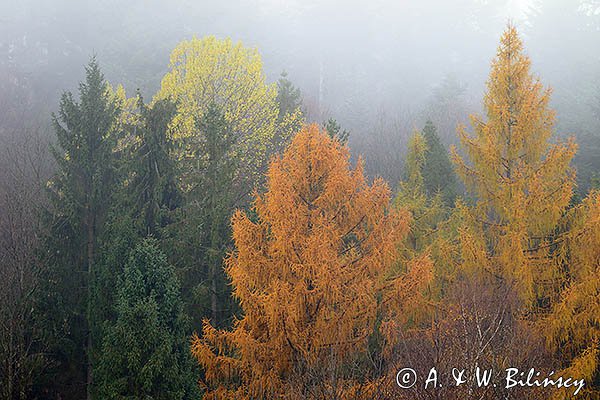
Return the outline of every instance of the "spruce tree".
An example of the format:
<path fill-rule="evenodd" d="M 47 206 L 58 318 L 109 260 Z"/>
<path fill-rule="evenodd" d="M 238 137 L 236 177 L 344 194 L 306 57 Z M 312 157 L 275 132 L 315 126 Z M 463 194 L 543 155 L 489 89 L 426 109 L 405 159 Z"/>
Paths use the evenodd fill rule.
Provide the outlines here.
<path fill-rule="evenodd" d="M 453 167 L 448 155 L 448 152 L 441 142 L 436 129 L 432 122 L 428 120 L 423 128 L 422 133 L 425 140 L 427 149 L 425 153 L 425 158 L 422 171 L 425 192 L 430 199 L 440 192 L 444 201 L 449 206 L 453 205 L 456 194 L 456 179 Z"/>
<path fill-rule="evenodd" d="M 89 322 L 94 312 L 91 293 L 97 255 L 98 240 L 109 205 L 115 175 L 113 153 L 116 141 L 115 129 L 120 110 L 118 102 L 110 93 L 96 60 L 92 58 L 86 69 L 86 80 L 79 85 L 79 101 L 75 100 L 71 92 L 66 92 L 62 96 L 58 115 L 53 115 L 53 124 L 57 139 L 57 145 L 51 149 L 57 164 L 57 173 L 50 183 L 52 205 L 50 234 L 47 241 L 52 271 L 50 273 L 56 286 L 50 289 L 57 297 L 52 305 L 60 307 L 63 311 L 53 310 L 61 314 L 50 317 L 59 325 L 55 331 L 64 330 L 71 347 L 61 346 L 68 353 L 60 356 L 65 363 L 61 368 L 72 373 L 64 384 L 70 388 L 87 388 L 87 396 L 89 400 L 92 380 L 92 336 Z M 71 393 L 64 396 L 81 397 L 81 390 L 67 389 Z"/>
<path fill-rule="evenodd" d="M 302 107 L 302 97 L 300 89 L 294 86 L 292 82 L 288 79 L 288 75 L 286 71 L 283 70 L 277 83 L 277 95 L 276 99 L 279 107 L 279 119 L 282 120 L 286 115 L 294 113 Z"/>
<path fill-rule="evenodd" d="M 165 255 L 161 252 L 155 239 L 144 239 L 131 251 L 119 283 L 115 307 L 116 321 L 107 327 L 96 376 L 99 396 L 105 399 L 189 399 L 198 397 L 193 368 L 193 363 L 189 349 L 179 283 L 173 266 L 168 263 Z"/>
<path fill-rule="evenodd" d="M 168 132 L 168 127 L 176 113 L 176 104 L 168 98 L 157 100 L 153 105 L 146 105 L 141 95 L 138 95 L 138 104 L 140 112 L 140 119 L 134 130 L 139 145 L 134 149 L 132 170 L 133 174 L 131 194 L 133 198 L 136 215 L 141 224 L 142 234 L 157 236 L 159 229 L 165 225 L 166 212 L 175 208 L 180 202 L 180 197 L 176 184 L 176 165 L 172 153 L 174 144 Z"/>

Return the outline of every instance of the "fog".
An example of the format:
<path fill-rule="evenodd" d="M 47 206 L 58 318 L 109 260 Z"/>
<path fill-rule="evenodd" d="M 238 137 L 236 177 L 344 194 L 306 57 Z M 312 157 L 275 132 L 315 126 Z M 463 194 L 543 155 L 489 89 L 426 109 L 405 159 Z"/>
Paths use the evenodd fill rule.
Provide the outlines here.
<path fill-rule="evenodd" d="M 381 175 L 393 183 L 398 180 L 406 138 L 427 119 L 433 119 L 445 144 L 456 143 L 455 124 L 466 121 L 469 113 L 479 111 L 487 76 L 501 33 L 509 20 L 518 27 L 532 61 L 532 68 L 545 85 L 553 87 L 553 105 L 558 111 L 557 135 L 576 135 L 581 138 L 600 135 L 600 2 L 569 0 L 486 0 L 313 1 L 256 0 L 216 2 L 183 0 L 81 1 L 54 0 L 44 1 L 25 0 L 18 2 L 2 0 L 0 6 L 0 128 L 5 136 L 16 119 L 38 126 L 45 126 L 63 90 L 74 90 L 83 76 L 83 67 L 92 55 L 96 55 L 106 77 L 112 85 L 123 84 L 130 96 L 138 87 L 148 99 L 155 93 L 168 66 L 169 53 L 179 41 L 195 36 L 213 35 L 227 37 L 259 49 L 269 81 L 275 82 L 283 70 L 287 71 L 289 79 L 301 89 L 308 120 L 320 122 L 332 117 L 351 132 L 350 143 L 354 153 L 364 154 L 371 175 Z"/>

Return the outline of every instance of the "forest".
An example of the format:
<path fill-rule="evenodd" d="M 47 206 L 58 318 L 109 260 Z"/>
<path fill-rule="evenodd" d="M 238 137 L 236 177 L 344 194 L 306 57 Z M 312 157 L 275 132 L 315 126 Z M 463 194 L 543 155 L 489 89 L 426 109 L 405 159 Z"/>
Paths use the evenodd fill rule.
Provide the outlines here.
<path fill-rule="evenodd" d="M 224 5 L 203 2 L 115 1 L 28 1 L 0 6 L 0 400 L 141 399 L 288 399 L 386 400 L 391 399 L 600 399 L 600 5 L 599 1 L 521 0 L 478 1 L 336 2 L 254 0 Z"/>

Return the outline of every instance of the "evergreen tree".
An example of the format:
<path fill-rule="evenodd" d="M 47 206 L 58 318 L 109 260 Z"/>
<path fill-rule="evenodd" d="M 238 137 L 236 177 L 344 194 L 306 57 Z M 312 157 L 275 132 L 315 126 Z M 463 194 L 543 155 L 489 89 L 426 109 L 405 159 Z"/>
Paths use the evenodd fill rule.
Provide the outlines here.
<path fill-rule="evenodd" d="M 302 107 L 302 98 L 300 89 L 295 87 L 292 82 L 288 79 L 288 75 L 286 71 L 283 70 L 277 83 L 277 95 L 276 100 L 279 107 L 279 116 L 280 122 L 287 114 L 293 114 Z"/>
<path fill-rule="evenodd" d="M 294 134 L 300 130 L 304 121 L 304 112 L 302 109 L 302 96 L 299 88 L 296 88 L 287 76 L 287 72 L 283 71 L 277 83 L 277 94 L 276 101 L 278 105 L 278 125 L 273 138 L 273 142 L 271 148 L 271 154 L 277 154 L 283 151 L 288 144 Z"/>
<path fill-rule="evenodd" d="M 350 132 L 346 130 L 342 130 L 337 120 L 333 118 L 329 118 L 327 122 L 323 124 L 323 127 L 329 136 L 331 138 L 335 138 L 341 142 L 339 143 L 346 144 L 349 138 Z"/>
<path fill-rule="evenodd" d="M 69 353 L 59 356 L 67 365 L 60 366 L 74 375 L 67 378 L 68 392 L 64 397 L 83 398 L 78 388 L 87 387 L 87 395 L 89 399 L 92 380 L 92 341 L 90 317 L 94 312 L 91 293 L 97 255 L 98 241 L 110 202 L 115 174 L 113 152 L 116 141 L 116 123 L 120 110 L 118 102 L 110 93 L 96 60 L 92 59 L 86 68 L 86 79 L 79 87 L 79 103 L 70 92 L 64 93 L 61 99 L 59 115 L 53 115 L 53 124 L 57 137 L 58 146 L 51 149 L 57 164 L 57 174 L 50 183 L 52 206 L 50 234 L 47 241 L 49 260 L 52 269 L 51 280 L 59 286 L 49 289 L 56 297 L 53 304 L 63 310 L 48 311 L 55 314 L 51 317 L 59 326 L 55 329 L 67 332 L 66 338 L 71 344 L 71 348 L 63 343 L 61 347 Z M 85 378 L 77 375 L 86 374 Z"/>
<path fill-rule="evenodd" d="M 427 183 L 424 178 L 424 174 L 429 150 L 425 135 L 416 131 L 409 142 L 403 175 L 404 179 L 400 182 L 398 193 L 395 200 L 395 206 L 399 209 L 406 209 L 411 213 L 415 221 L 407 237 L 410 246 L 406 247 L 414 252 L 420 252 L 430 243 L 431 233 L 447 213 L 443 203 L 441 191 L 437 191 L 432 194 L 427 193 Z"/>
<path fill-rule="evenodd" d="M 452 206 L 456 195 L 456 179 L 453 167 L 450 161 L 447 150 L 441 142 L 436 129 L 432 122 L 428 120 L 423 128 L 422 133 L 426 143 L 427 149 L 425 153 L 425 158 L 422 171 L 425 192 L 430 199 L 440 192 L 446 205 Z"/>
<path fill-rule="evenodd" d="M 179 215 L 178 222 L 169 228 L 169 236 L 184 282 L 184 297 L 191 299 L 186 303 L 191 306 L 188 311 L 194 322 L 200 324 L 203 318 L 210 316 L 213 324 L 218 325 L 226 323 L 231 314 L 232 303 L 223 268 L 223 257 L 227 248 L 231 241 L 229 219 L 235 208 L 243 205 L 247 190 L 239 177 L 239 154 L 235 151 L 236 137 L 219 106 L 213 103 L 206 107 L 206 111 L 196 120 L 196 128 L 199 133 L 189 138 L 186 145 L 194 151 L 190 154 L 194 162 L 188 162 L 187 178 L 185 182 L 184 204 Z"/>
<path fill-rule="evenodd" d="M 167 98 L 158 100 L 151 105 L 146 105 L 141 95 L 138 95 L 138 105 L 140 112 L 140 119 L 134 130 L 138 141 L 133 156 L 133 175 L 131 192 L 134 200 L 137 217 L 140 221 L 143 234 L 157 236 L 159 229 L 165 225 L 166 211 L 172 210 L 179 205 L 181 200 L 176 183 L 177 170 L 172 154 L 174 144 L 168 133 L 168 127 L 177 112 L 176 104 Z"/>
<path fill-rule="evenodd" d="M 117 298 L 115 307 L 116 321 L 107 328 L 96 376 L 99 395 L 105 399 L 190 399 L 198 397 L 193 368 L 193 362 L 189 350 L 179 284 L 173 266 L 169 265 L 165 256 L 160 250 L 156 239 L 145 239 L 131 251 L 118 286 Z"/>

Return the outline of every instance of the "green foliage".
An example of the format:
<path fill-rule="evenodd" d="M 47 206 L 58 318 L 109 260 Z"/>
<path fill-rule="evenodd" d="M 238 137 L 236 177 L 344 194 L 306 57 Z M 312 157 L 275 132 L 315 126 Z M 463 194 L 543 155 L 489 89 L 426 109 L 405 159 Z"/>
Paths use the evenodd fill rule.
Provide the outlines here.
<path fill-rule="evenodd" d="M 422 133 L 426 143 L 427 149 L 425 153 L 425 159 L 422 171 L 425 193 L 431 198 L 440 193 L 445 204 L 449 206 L 453 205 L 456 194 L 456 177 L 446 149 L 441 142 L 436 128 L 431 121 L 427 121 L 423 129 Z"/>
<path fill-rule="evenodd" d="M 322 125 L 326 131 L 331 138 L 335 138 L 343 144 L 346 144 L 349 138 L 350 132 L 346 130 L 342 130 L 337 120 L 333 118 L 329 118 L 327 122 Z"/>
<path fill-rule="evenodd" d="M 142 96 L 138 94 L 138 104 L 140 112 L 139 121 L 134 130 L 137 141 L 133 156 L 131 192 L 135 204 L 136 216 L 140 220 L 143 234 L 159 235 L 159 228 L 164 227 L 168 221 L 168 211 L 172 210 L 179 205 L 181 201 L 176 182 L 176 174 L 177 170 L 174 160 L 171 156 L 174 144 L 168 133 L 168 127 L 177 112 L 176 104 L 168 98 L 159 100 L 150 105 L 145 105 Z"/>
<path fill-rule="evenodd" d="M 413 251 L 420 252 L 431 243 L 431 233 L 446 215 L 447 211 L 444 206 L 440 191 L 429 197 L 426 190 L 427 184 L 423 177 L 429 149 L 425 136 L 419 132 L 415 132 L 409 142 L 404 171 L 404 178 L 399 184 L 399 189 L 395 201 L 396 208 L 404 208 L 411 212 L 414 222 L 411 231 L 407 237 L 408 247 Z"/>
<path fill-rule="evenodd" d="M 300 89 L 294 86 L 292 82 L 288 79 L 288 75 L 286 71 L 283 70 L 277 83 L 277 95 L 276 100 L 278 104 L 278 113 L 280 121 L 288 114 L 293 114 L 302 107 L 302 97 Z"/>
<path fill-rule="evenodd" d="M 228 320 L 231 315 L 234 302 L 229 296 L 230 291 L 225 279 L 222 260 L 231 241 L 231 234 L 229 220 L 234 209 L 244 205 L 247 194 L 245 186 L 240 184 L 239 154 L 235 151 L 237 138 L 220 107 L 213 103 L 207 106 L 206 111 L 195 123 L 198 133 L 188 138 L 186 144 L 190 148 L 195 148 L 185 173 L 188 190 L 184 194 L 184 205 L 178 213 L 177 223 L 168 228 L 168 242 L 178 262 L 177 266 L 183 278 L 183 290 L 189 306 L 188 313 L 193 318 L 194 326 L 200 326 L 202 319 L 209 315 L 215 325 L 220 325 Z"/>
<path fill-rule="evenodd" d="M 165 255 L 161 252 L 155 239 L 145 239 L 131 251 L 118 286 L 117 300 L 115 305 L 116 321 L 107 328 L 96 376 L 99 396 L 106 399 L 189 399 L 198 397 L 193 367 L 185 328 L 186 322 L 184 317 L 179 283 L 176 277 L 174 268 L 168 263 Z"/>
<path fill-rule="evenodd" d="M 47 265 L 45 295 L 40 305 L 47 321 L 47 334 L 52 347 L 51 351 L 57 376 L 49 385 L 68 394 L 66 398 L 83 398 L 87 385 L 89 389 L 91 357 L 91 332 L 90 320 L 95 311 L 92 304 L 92 279 L 98 244 L 98 237 L 102 231 L 114 188 L 116 174 L 114 154 L 117 138 L 117 121 L 120 111 L 118 100 L 111 95 L 96 60 L 92 59 L 86 69 L 86 79 L 79 87 L 79 102 L 69 92 L 62 94 L 59 115 L 53 115 L 53 124 L 57 139 L 57 145 L 51 149 L 57 165 L 57 173 L 49 184 L 49 196 L 51 205 L 46 222 L 49 234 L 45 239 Z"/>

